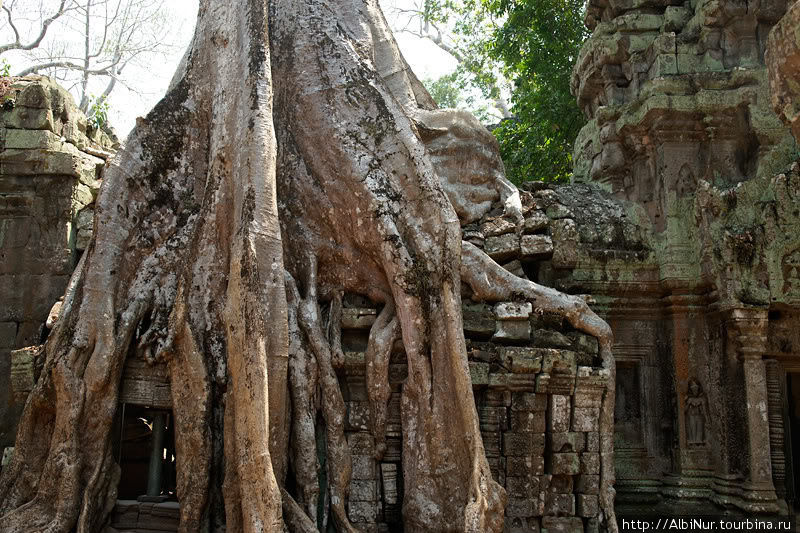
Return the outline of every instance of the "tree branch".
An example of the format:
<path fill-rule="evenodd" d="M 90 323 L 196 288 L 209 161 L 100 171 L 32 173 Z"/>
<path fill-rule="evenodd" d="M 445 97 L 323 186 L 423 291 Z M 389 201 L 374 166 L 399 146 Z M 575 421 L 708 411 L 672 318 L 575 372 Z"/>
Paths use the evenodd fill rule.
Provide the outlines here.
<path fill-rule="evenodd" d="M 7 7 L 1 8 L 8 13 L 9 23 L 15 34 L 15 42 L 2 45 L 0 45 L 0 54 L 12 50 L 31 50 L 39 46 L 47 33 L 49 26 L 71 8 L 71 0 L 61 0 L 58 11 L 52 16 L 43 21 L 41 30 L 37 38 L 27 45 L 23 45 L 20 41 L 20 36 L 17 29 L 13 23 L 11 9 Z"/>

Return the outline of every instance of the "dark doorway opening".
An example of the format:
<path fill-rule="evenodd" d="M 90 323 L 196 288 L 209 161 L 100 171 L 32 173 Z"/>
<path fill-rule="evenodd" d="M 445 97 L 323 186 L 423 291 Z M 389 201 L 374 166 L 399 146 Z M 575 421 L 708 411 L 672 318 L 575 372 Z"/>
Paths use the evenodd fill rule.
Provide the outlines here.
<path fill-rule="evenodd" d="M 170 411 L 156 409 L 130 404 L 121 404 L 118 430 L 116 434 L 116 457 L 121 469 L 121 475 L 118 487 L 118 500 L 133 500 L 150 498 L 154 501 L 176 500 L 176 470 L 173 421 Z"/>

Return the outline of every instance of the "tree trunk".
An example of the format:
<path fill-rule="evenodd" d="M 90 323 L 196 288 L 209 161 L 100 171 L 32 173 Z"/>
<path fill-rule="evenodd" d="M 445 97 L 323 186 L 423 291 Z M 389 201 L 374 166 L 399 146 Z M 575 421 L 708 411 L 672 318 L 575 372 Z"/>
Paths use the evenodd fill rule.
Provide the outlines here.
<path fill-rule="evenodd" d="M 108 171 L 96 209 L 95 237 L 70 284 L 61 316 L 47 343 L 45 368 L 27 403 L 17 438 L 16 455 L 0 480 L 0 531 L 99 532 L 115 500 L 119 470 L 110 452 L 110 428 L 116 412 L 119 384 L 126 357 L 139 356 L 169 364 L 173 398 L 181 531 L 275 532 L 315 530 L 320 498 L 315 424 L 324 419 L 328 482 L 325 511 L 340 531 L 356 531 L 346 515 L 351 469 L 350 451 L 344 435 L 345 406 L 334 368 L 343 357 L 338 332 L 342 292 L 359 294 L 384 305 L 368 338 L 366 373 L 377 456 L 382 456 L 388 386 L 388 358 L 395 340 L 401 340 L 409 363 L 402 398 L 405 531 L 500 532 L 506 492 L 491 478 L 479 431 L 462 328 L 460 290 L 462 277 L 489 301 L 523 293 L 542 307 L 562 311 L 575 326 L 599 337 L 609 367 L 611 331 L 583 303 L 529 282 L 521 290 L 486 256 L 462 244 L 460 222 L 478 219 L 498 197 L 519 218 L 519 194 L 505 179 L 493 137 L 468 114 L 437 109 L 399 53 L 375 0 L 251 0 L 201 3 L 195 38 L 167 96 L 134 131 Z M 283 488 L 290 457 L 296 490 Z"/>

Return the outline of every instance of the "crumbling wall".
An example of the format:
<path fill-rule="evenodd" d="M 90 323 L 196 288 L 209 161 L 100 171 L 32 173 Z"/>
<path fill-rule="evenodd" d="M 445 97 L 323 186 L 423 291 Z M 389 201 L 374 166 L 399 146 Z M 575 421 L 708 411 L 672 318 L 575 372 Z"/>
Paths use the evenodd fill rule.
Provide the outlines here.
<path fill-rule="evenodd" d="M 531 302 L 515 301 L 490 304 L 481 301 L 464 285 L 462 289 L 462 307 L 470 370 L 485 451 L 494 478 L 507 489 L 506 530 L 510 533 L 527 533 L 541 530 L 598 532 L 601 451 L 599 435 L 600 405 L 610 377 L 602 367 L 595 338 L 572 329 L 558 316 L 541 313 Z M 347 409 L 345 428 L 352 455 L 353 470 L 348 513 L 360 531 L 402 531 L 401 508 L 403 502 L 401 392 L 408 366 L 400 342 L 395 345 L 389 367 L 391 393 L 387 414 L 385 454 L 377 458 L 375 434 L 370 421 L 370 406 L 367 394 L 365 353 L 369 331 L 381 310 L 361 296 L 344 295 L 340 335 L 345 358 L 336 369 Z M 465 239 L 482 249 L 516 275 L 533 280 L 547 278 L 544 267 L 552 262 L 568 264 L 575 259 L 574 214 L 559 202 L 553 189 L 522 191 L 524 223 L 520 225 L 498 205 L 483 218 L 462 228 Z M 635 226 L 621 224 L 613 238 L 638 242 Z M 320 463 L 324 473 L 325 451 L 319 443 Z M 618 205 L 605 195 L 603 207 Z"/>
<path fill-rule="evenodd" d="M 11 350 L 39 343 L 49 310 L 63 294 L 72 271 L 91 234 L 92 206 L 98 190 L 103 165 L 115 143 L 106 134 L 88 129 L 86 117 L 78 110 L 69 94 L 49 78 L 31 76 L 23 78 L 13 78 L 9 87 L 0 96 L 0 344 L 0 447 L 13 445 L 16 424 L 22 405 L 13 398 L 9 381 L 12 371 Z M 31 362 L 20 360 L 23 367 Z"/>

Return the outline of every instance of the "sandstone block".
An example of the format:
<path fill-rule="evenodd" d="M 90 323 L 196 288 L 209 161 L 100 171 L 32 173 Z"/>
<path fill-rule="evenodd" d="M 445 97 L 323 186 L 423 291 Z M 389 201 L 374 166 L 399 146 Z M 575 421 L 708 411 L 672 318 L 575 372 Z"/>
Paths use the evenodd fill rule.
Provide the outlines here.
<path fill-rule="evenodd" d="M 490 367 L 489 363 L 482 363 L 469 361 L 470 378 L 473 386 L 488 385 L 489 381 L 489 373 Z"/>
<path fill-rule="evenodd" d="M 482 432 L 482 438 L 484 445 L 485 453 L 488 458 L 500 457 L 502 452 L 502 432 L 498 431 L 489 431 L 485 432 Z"/>
<path fill-rule="evenodd" d="M 557 203 L 550 206 L 546 209 L 546 214 L 548 218 L 553 220 L 558 219 L 572 218 L 573 215 L 569 208 L 561 204 Z"/>
<path fill-rule="evenodd" d="M 551 395 L 549 404 L 548 421 L 550 431 L 555 432 L 567 432 L 570 428 L 571 401 L 569 396 L 559 395 Z"/>
<path fill-rule="evenodd" d="M 547 515 L 562 516 L 575 516 L 575 496 L 572 494 L 568 494 L 548 493 L 545 497 L 545 511 Z"/>
<path fill-rule="evenodd" d="M 550 374 L 546 373 L 541 373 L 536 375 L 535 392 L 538 394 L 546 395 L 549 392 Z"/>
<path fill-rule="evenodd" d="M 496 325 L 494 316 L 490 307 L 484 304 L 478 305 L 466 305 L 462 307 L 463 323 L 463 327 L 466 335 L 470 337 L 486 338 L 490 337 L 494 334 Z"/>
<path fill-rule="evenodd" d="M 508 475 L 529 476 L 540 476 L 544 474 L 545 461 L 543 456 L 539 455 L 533 456 L 510 456 L 506 458 L 506 471 Z"/>
<path fill-rule="evenodd" d="M 600 447 L 599 444 L 599 432 L 596 431 L 592 432 L 586 432 L 586 451 L 591 452 L 599 452 Z"/>
<path fill-rule="evenodd" d="M 589 407 L 574 407 L 572 418 L 572 427 L 573 431 L 578 431 L 591 432 L 599 430 L 599 420 L 600 412 L 599 408 Z"/>
<path fill-rule="evenodd" d="M 530 339 L 531 328 L 529 321 L 511 320 L 496 320 L 496 330 L 492 339 L 503 341 L 522 340 L 526 340 Z"/>
<path fill-rule="evenodd" d="M 51 108 L 52 104 L 47 85 L 43 83 L 32 83 L 23 89 L 22 89 L 18 95 L 16 101 L 16 105 L 42 109 Z"/>
<path fill-rule="evenodd" d="M 507 476 L 505 487 L 509 497 L 514 497 L 523 499 L 534 498 L 538 496 L 539 492 L 540 478 L 537 476 L 525 476 L 521 477 L 511 476 Z"/>
<path fill-rule="evenodd" d="M 547 529 L 548 533 L 583 533 L 583 521 L 577 517 L 564 517 L 544 516 L 542 519 L 542 528 Z"/>
<path fill-rule="evenodd" d="M 522 517 L 541 516 L 543 510 L 543 506 L 538 495 L 536 497 L 520 498 L 509 496 L 505 511 L 506 516 L 511 518 L 518 517 Z"/>
<path fill-rule="evenodd" d="M 575 222 L 571 219 L 554 220 L 551 224 L 551 229 L 553 245 L 554 249 L 552 258 L 553 266 L 557 268 L 571 268 L 575 266 L 578 258 L 577 251 L 579 247 L 579 238 Z"/>
<path fill-rule="evenodd" d="M 480 427 L 481 431 L 491 431 L 493 432 L 505 430 L 507 427 L 507 410 L 503 407 L 488 407 L 484 406 L 478 408 L 478 414 Z"/>
<path fill-rule="evenodd" d="M 530 456 L 544 453 L 545 437 L 543 433 L 528 433 L 506 432 L 503 435 L 503 454 L 506 456 Z"/>
<path fill-rule="evenodd" d="M 370 426 L 370 414 L 368 402 L 346 402 L 347 412 L 346 424 L 345 429 L 351 431 L 368 431 Z"/>
<path fill-rule="evenodd" d="M 596 338 L 579 332 L 571 332 L 566 335 L 572 340 L 572 347 L 577 350 L 596 356 L 599 351 L 598 343 Z"/>
<path fill-rule="evenodd" d="M 573 374 L 565 373 L 554 373 L 552 374 L 539 374 L 542 375 L 549 375 L 549 381 L 547 386 L 548 393 L 552 394 L 565 395 L 569 396 L 574 393 L 575 385 L 575 377 Z"/>
<path fill-rule="evenodd" d="M 550 457 L 550 462 L 551 466 L 550 470 L 553 475 L 577 475 L 581 470 L 581 462 L 577 453 L 552 453 Z"/>
<path fill-rule="evenodd" d="M 578 494 L 576 498 L 576 515 L 583 517 L 596 517 L 599 513 L 599 505 L 598 496 L 594 495 Z"/>
<path fill-rule="evenodd" d="M 40 342 L 42 327 L 42 323 L 39 321 L 24 321 L 19 323 L 15 342 L 17 346 L 25 347 L 34 345 Z"/>
<path fill-rule="evenodd" d="M 591 452 L 588 452 L 580 454 L 580 474 L 600 474 L 600 454 Z"/>
<path fill-rule="evenodd" d="M 2 114 L 2 118 L 6 127 L 13 129 L 40 130 L 45 130 L 54 131 L 54 123 L 52 109 L 43 109 L 24 106 L 16 105 L 13 110 Z"/>
<path fill-rule="evenodd" d="M 512 410 L 521 410 L 546 411 L 548 399 L 546 395 L 527 392 L 516 392 L 512 394 L 512 401 L 511 406 Z"/>
<path fill-rule="evenodd" d="M 544 433 L 546 430 L 546 418 L 544 412 L 524 411 L 514 410 L 511 415 L 511 429 L 516 432 Z"/>
<path fill-rule="evenodd" d="M 492 237 L 515 232 L 516 226 L 513 221 L 504 217 L 497 217 L 495 218 L 489 218 L 486 222 L 481 225 L 480 230 L 484 237 Z"/>
<path fill-rule="evenodd" d="M 383 488 L 383 498 L 386 504 L 391 506 L 398 504 L 397 479 L 397 465 L 393 463 L 381 463 L 381 476 Z"/>
<path fill-rule="evenodd" d="M 550 348 L 572 348 L 572 340 L 560 332 L 548 329 L 536 329 L 533 333 L 533 339 L 537 347 Z"/>
<path fill-rule="evenodd" d="M 34 367 L 41 347 L 37 346 L 31 346 L 10 352 L 11 365 L 11 388 L 15 394 L 26 394 L 31 391 L 35 383 Z"/>
<path fill-rule="evenodd" d="M 348 515 L 351 521 L 358 524 L 371 524 L 377 521 L 379 514 L 379 504 L 375 502 L 351 501 L 349 504 Z"/>
<path fill-rule="evenodd" d="M 551 236 L 535 234 L 536 235 L 523 235 L 520 244 L 521 254 L 525 257 L 542 256 L 546 256 L 553 253 L 553 244 Z"/>
<path fill-rule="evenodd" d="M 377 480 L 352 480 L 350 486 L 350 501 L 376 502 L 379 498 L 378 485 Z"/>
<path fill-rule="evenodd" d="M 541 230 L 545 228 L 549 225 L 549 218 L 545 214 L 537 210 L 533 210 L 525 218 L 524 229 L 525 233 L 533 233 Z"/>
<path fill-rule="evenodd" d="M 559 373 L 575 375 L 577 370 L 575 352 L 567 350 L 546 349 L 543 351 L 542 368 L 542 372 L 553 373 Z"/>
<path fill-rule="evenodd" d="M 519 254 L 520 248 L 519 236 L 515 233 L 511 233 L 502 235 L 485 238 L 484 250 L 493 260 L 502 262 L 512 258 Z"/>
<path fill-rule="evenodd" d="M 529 302 L 502 302 L 495 305 L 494 308 L 495 317 L 499 320 L 527 320 L 532 312 L 532 304 Z"/>
<path fill-rule="evenodd" d="M 565 432 L 561 433 L 550 433 L 548 434 L 550 441 L 550 449 L 554 452 L 562 453 L 571 452 L 582 452 L 585 448 L 585 434 L 580 432 Z"/>
<path fill-rule="evenodd" d="M 10 463 L 14 450 L 14 446 L 10 447 L 7 447 L 3 449 L 2 459 L 0 463 L 0 466 L 4 467 Z"/>
<path fill-rule="evenodd" d="M 573 480 L 574 476 L 564 475 L 554 475 L 550 474 L 545 476 L 542 485 L 545 492 L 565 494 L 572 494 L 574 485 Z"/>
<path fill-rule="evenodd" d="M 525 272 L 520 261 L 516 259 L 508 263 L 502 265 L 503 268 L 509 272 L 517 276 L 522 278 L 526 278 Z"/>
<path fill-rule="evenodd" d="M 372 456 L 362 455 L 352 455 L 352 480 L 370 480 L 377 479 L 377 474 L 376 463 Z"/>
<path fill-rule="evenodd" d="M 542 363 L 542 356 L 536 349 L 523 347 L 508 347 L 499 349 L 500 355 L 505 364 L 514 373 L 537 373 L 541 371 Z"/>
<path fill-rule="evenodd" d="M 573 403 L 576 408 L 600 408 L 602 403 L 602 389 L 584 389 L 576 388 L 576 391 L 573 397 Z"/>
<path fill-rule="evenodd" d="M 594 495 L 599 494 L 599 475 L 595 474 L 582 474 L 576 477 L 576 485 L 575 489 L 578 493 Z"/>
<path fill-rule="evenodd" d="M 689 8 L 682 6 L 667 6 L 664 14 L 663 29 L 667 32 L 677 32 L 682 29 L 691 17 L 693 13 Z"/>

